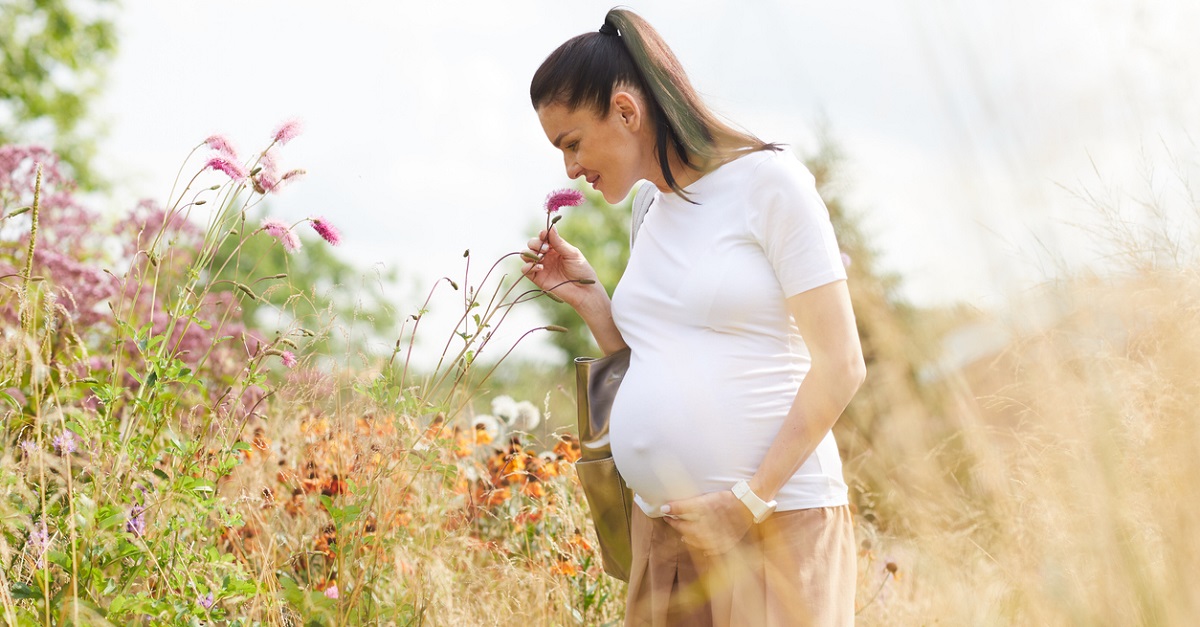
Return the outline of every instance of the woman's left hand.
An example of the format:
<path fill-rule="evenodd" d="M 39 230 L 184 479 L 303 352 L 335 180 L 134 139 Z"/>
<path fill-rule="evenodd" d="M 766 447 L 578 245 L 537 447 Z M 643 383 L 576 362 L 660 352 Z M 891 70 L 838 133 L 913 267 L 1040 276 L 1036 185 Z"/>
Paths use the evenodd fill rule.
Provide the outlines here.
<path fill-rule="evenodd" d="M 707 556 L 724 554 L 734 547 L 749 530 L 753 523 L 753 516 L 749 509 L 735 497 L 732 491 L 722 491 L 671 502 L 667 505 L 666 520 L 682 537 L 683 541 L 695 550 Z"/>

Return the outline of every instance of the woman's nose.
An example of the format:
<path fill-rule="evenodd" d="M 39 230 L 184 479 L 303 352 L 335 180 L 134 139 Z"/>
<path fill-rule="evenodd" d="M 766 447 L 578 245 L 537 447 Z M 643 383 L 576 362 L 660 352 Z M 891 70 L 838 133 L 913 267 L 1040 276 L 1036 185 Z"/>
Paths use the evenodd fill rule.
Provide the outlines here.
<path fill-rule="evenodd" d="M 566 160 L 565 166 L 568 178 L 573 179 L 577 178 L 582 175 L 583 171 L 582 167 L 576 162 L 572 160 Z"/>

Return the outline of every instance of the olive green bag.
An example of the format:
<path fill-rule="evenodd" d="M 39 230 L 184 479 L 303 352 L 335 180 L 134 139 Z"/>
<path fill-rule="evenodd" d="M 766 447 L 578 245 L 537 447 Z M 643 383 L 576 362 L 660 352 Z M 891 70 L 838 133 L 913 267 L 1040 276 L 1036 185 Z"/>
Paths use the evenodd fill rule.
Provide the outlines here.
<path fill-rule="evenodd" d="M 632 559 L 630 525 L 633 503 L 632 493 L 620 475 L 612 458 L 609 434 L 609 421 L 612 404 L 629 364 L 631 351 L 627 348 L 602 358 L 580 357 L 575 359 L 578 403 L 578 432 L 582 455 L 575 465 L 576 471 L 588 502 L 600 546 L 604 569 L 607 574 L 623 581 L 628 581 Z M 653 199 L 655 187 L 644 183 L 635 197 L 631 226 L 631 246 Z"/>

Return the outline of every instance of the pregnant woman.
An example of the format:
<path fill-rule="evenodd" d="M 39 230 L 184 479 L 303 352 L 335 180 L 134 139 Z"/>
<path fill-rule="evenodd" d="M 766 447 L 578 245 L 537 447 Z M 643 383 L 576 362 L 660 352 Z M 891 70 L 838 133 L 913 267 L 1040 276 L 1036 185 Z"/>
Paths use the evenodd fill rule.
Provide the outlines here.
<path fill-rule="evenodd" d="M 852 625 L 856 576 L 854 535 L 839 453 L 831 428 L 865 378 L 865 369 L 840 254 L 829 217 L 811 174 L 795 157 L 719 120 L 701 101 L 672 52 L 649 24 L 632 12 L 613 9 L 598 31 L 573 37 L 548 56 L 533 77 L 530 97 L 548 139 L 562 153 L 568 177 L 583 178 L 612 204 L 623 200 L 640 179 L 657 188 L 623 277 L 610 300 L 601 284 L 568 283 L 554 291 L 580 314 L 605 354 L 631 348 L 630 366 L 612 407 L 610 429 L 614 462 L 635 495 L 632 566 L 627 599 L 626 625 Z M 546 290 L 567 280 L 597 279 L 582 253 L 551 229 L 528 242 L 538 260 L 525 267 L 531 281 Z"/>

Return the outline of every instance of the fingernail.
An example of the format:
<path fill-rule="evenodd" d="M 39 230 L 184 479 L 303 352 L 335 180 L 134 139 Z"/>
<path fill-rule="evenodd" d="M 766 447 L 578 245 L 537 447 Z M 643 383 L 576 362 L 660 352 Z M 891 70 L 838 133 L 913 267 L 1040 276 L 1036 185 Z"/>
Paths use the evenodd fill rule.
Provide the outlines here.
<path fill-rule="evenodd" d="M 667 505 L 664 505 L 660 508 L 660 512 L 665 515 L 670 513 L 671 509 L 668 503 Z"/>
<path fill-rule="evenodd" d="M 545 252 L 546 251 L 549 249 L 548 244 L 543 244 L 541 247 L 541 251 Z"/>

